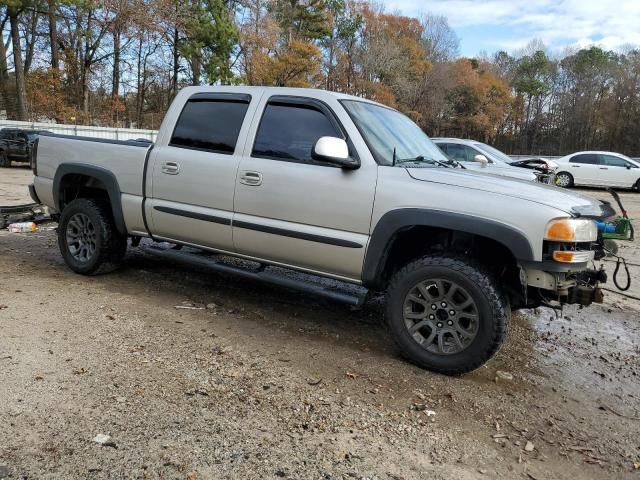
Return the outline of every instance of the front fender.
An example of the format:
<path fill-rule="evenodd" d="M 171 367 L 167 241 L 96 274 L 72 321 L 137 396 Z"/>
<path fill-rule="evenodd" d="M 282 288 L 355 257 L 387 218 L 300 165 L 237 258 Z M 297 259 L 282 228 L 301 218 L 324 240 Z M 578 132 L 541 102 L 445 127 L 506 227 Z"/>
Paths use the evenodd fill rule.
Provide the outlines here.
<path fill-rule="evenodd" d="M 407 228 L 417 226 L 428 226 L 452 230 L 477 235 L 491 239 L 501 244 L 509 250 L 517 260 L 528 261 L 534 261 L 534 252 L 529 240 L 522 232 L 511 226 L 487 219 L 470 215 L 422 208 L 404 208 L 388 212 L 382 216 L 374 228 L 366 253 L 364 264 L 362 280 L 364 285 L 370 288 L 380 287 L 382 272 L 390 246 L 396 234 Z"/>

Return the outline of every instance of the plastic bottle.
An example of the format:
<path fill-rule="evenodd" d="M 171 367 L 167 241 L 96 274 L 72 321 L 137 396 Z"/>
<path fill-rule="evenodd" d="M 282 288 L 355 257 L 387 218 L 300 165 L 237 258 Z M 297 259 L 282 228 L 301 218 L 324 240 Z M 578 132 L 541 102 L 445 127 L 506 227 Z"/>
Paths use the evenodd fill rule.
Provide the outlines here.
<path fill-rule="evenodd" d="M 37 228 L 35 222 L 22 222 L 20 223 L 13 223 L 8 226 L 8 231 L 14 233 L 31 233 L 35 232 Z"/>

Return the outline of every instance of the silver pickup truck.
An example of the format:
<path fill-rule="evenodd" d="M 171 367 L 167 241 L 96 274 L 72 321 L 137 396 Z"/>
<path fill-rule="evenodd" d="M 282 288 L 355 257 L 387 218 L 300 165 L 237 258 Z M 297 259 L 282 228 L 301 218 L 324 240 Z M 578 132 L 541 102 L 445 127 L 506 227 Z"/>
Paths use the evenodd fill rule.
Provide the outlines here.
<path fill-rule="evenodd" d="M 613 215 L 611 205 L 549 186 L 462 169 L 447 159 L 418 126 L 397 111 L 364 99 L 320 90 L 251 87 L 192 87 L 182 90 L 171 105 L 154 144 L 56 135 L 41 135 L 31 161 L 35 176 L 31 190 L 33 198 L 59 213 L 59 247 L 68 267 L 85 276 L 111 270 L 123 261 L 129 238 L 133 247 L 144 237 L 288 268 L 360 285 L 372 292 L 386 292 L 386 324 L 401 353 L 421 367 L 448 374 L 458 374 L 475 369 L 492 357 L 504 340 L 512 309 L 559 303 L 589 304 L 602 298 L 599 282 L 605 281 L 604 272 L 587 268 L 603 252 L 594 220 Z"/>

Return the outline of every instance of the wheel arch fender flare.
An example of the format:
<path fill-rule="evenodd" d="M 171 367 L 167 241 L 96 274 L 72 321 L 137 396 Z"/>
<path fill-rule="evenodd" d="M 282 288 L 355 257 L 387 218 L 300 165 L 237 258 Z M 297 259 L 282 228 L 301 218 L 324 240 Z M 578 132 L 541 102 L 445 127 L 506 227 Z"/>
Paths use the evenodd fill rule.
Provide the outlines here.
<path fill-rule="evenodd" d="M 127 231 L 122 208 L 121 195 L 119 184 L 115 175 L 110 171 L 104 168 L 92 165 L 77 163 L 62 163 L 58 167 L 54 176 L 53 183 L 53 197 L 55 206 L 62 212 L 61 186 L 65 176 L 75 174 L 82 175 L 97 180 L 104 188 L 108 196 L 116 228 L 121 234 L 126 235 Z"/>
<path fill-rule="evenodd" d="M 414 208 L 403 208 L 388 212 L 382 216 L 375 226 L 372 233 L 365 256 L 362 279 L 363 284 L 371 288 L 381 288 L 382 273 L 387 260 L 387 253 L 398 232 L 411 227 L 422 226 L 437 227 L 476 235 L 488 238 L 499 243 L 509 250 L 516 260 L 534 260 L 534 253 L 530 242 L 524 233 L 513 227 L 499 222 L 471 215 L 430 209 Z"/>

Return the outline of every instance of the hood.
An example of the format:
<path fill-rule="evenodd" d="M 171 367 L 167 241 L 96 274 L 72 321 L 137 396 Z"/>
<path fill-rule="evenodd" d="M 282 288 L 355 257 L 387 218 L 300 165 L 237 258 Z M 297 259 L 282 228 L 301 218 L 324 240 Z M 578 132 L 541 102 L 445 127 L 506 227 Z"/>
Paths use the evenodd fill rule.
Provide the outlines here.
<path fill-rule="evenodd" d="M 561 210 L 571 215 L 597 218 L 608 217 L 616 213 L 607 202 L 604 202 L 558 187 L 530 181 L 483 173 L 490 168 L 488 167 L 482 172 L 471 170 L 436 168 L 406 168 L 408 174 L 415 180 L 445 184 L 488 192 L 514 198 L 525 199 L 529 201 Z"/>
<path fill-rule="evenodd" d="M 498 163 L 490 163 L 485 167 L 478 163 L 470 162 L 465 162 L 464 166 L 466 169 L 476 171 L 485 174 L 497 175 L 499 176 L 531 181 L 536 181 L 536 175 L 530 170 L 525 169 L 509 165 Z"/>

